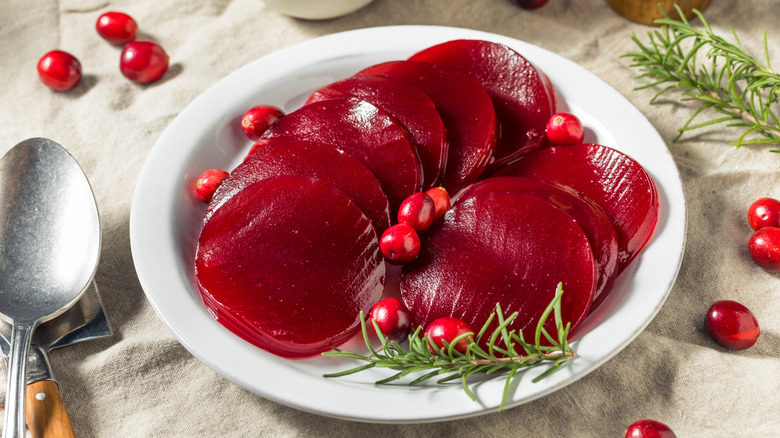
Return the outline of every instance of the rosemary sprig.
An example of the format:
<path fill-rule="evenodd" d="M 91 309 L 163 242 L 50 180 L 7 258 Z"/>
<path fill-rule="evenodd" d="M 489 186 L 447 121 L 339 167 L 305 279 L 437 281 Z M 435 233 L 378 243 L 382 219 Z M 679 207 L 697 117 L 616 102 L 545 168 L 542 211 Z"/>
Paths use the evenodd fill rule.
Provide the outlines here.
<path fill-rule="evenodd" d="M 576 356 L 568 343 L 569 323 L 564 326 L 561 315 L 562 284 L 558 283 L 554 297 L 543 313 L 536 327 L 534 344 L 524 341 L 522 331 L 508 330 L 509 326 L 517 316 L 517 311 L 505 318 L 499 303 L 495 311 L 488 319 L 475 338 L 473 333 L 463 334 L 441 348 L 434 354 L 430 351 L 428 338 L 420 326 L 409 336 L 407 348 L 383 336 L 376 323 L 371 321 L 382 347 L 376 349 L 372 346 L 362 312 L 360 316 L 363 338 L 370 353 L 366 355 L 346 352 L 334 347 L 332 352 L 324 352 L 324 356 L 356 359 L 367 363 L 341 372 L 325 374 L 326 378 L 341 377 L 373 368 L 388 368 L 398 372 L 374 383 L 379 385 L 394 382 L 410 374 L 420 374 L 408 385 L 416 385 L 438 376 L 436 383 L 440 384 L 460 379 L 463 389 L 473 401 L 477 399 L 468 385 L 468 377 L 477 373 L 492 374 L 508 370 L 499 411 L 510 396 L 510 384 L 518 371 L 544 363 L 551 363 L 549 368 L 531 381 L 536 382 L 555 372 L 565 363 Z M 543 326 L 551 314 L 555 321 L 557 340 L 552 337 Z M 467 338 L 467 348 L 464 355 L 453 348 L 462 338 Z M 498 326 L 491 334 L 487 333 L 489 327 L 495 319 Z M 486 350 L 479 346 L 481 339 L 487 339 Z M 550 345 L 542 345 L 542 336 Z"/>
<path fill-rule="evenodd" d="M 636 79 L 648 78 L 652 81 L 636 89 L 662 87 L 649 102 L 654 103 L 658 97 L 672 89 L 682 89 L 682 101 L 696 101 L 700 106 L 678 131 L 675 142 L 687 131 L 721 123 L 745 129 L 738 139 L 731 143 L 738 148 L 743 145 L 775 143 L 780 142 L 780 124 L 776 115 L 777 103 L 780 99 L 780 76 L 772 69 L 769 55 L 766 30 L 763 35 L 764 62 L 746 53 L 734 29 L 730 28 L 734 42 L 715 34 L 703 15 L 698 10 L 693 11 L 703 24 L 703 28 L 694 27 L 687 20 L 679 7 L 675 5 L 680 17 L 680 21 L 672 19 L 662 10 L 664 18 L 655 21 L 662 28 L 648 32 L 649 42 L 643 43 L 633 34 L 632 39 L 640 49 L 622 55 L 632 59 L 631 67 L 638 69 L 641 73 Z M 702 121 L 693 121 L 705 111 L 717 113 L 715 117 Z"/>

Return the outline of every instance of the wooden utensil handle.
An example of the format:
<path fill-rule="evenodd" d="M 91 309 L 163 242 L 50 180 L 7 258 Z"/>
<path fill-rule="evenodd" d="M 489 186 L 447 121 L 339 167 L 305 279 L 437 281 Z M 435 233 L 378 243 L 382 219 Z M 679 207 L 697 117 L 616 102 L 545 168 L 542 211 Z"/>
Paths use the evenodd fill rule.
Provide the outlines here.
<path fill-rule="evenodd" d="M 27 385 L 26 391 L 26 418 L 29 429 L 33 438 L 76 438 L 75 433 L 56 382 L 52 380 L 43 380 Z"/>

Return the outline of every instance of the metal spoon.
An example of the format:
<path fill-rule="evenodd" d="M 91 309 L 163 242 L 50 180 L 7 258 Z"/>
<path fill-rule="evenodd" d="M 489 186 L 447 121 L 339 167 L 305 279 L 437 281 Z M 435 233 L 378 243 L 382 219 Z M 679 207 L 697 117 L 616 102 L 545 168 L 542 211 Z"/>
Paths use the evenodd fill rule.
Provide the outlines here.
<path fill-rule="evenodd" d="M 96 270 L 100 249 L 101 237 L 98 213 L 93 193 L 84 173 L 74 159 L 58 143 L 42 138 L 34 138 L 23 141 L 10 150 L 0 161 L 0 317 L 12 323 L 11 348 L 8 360 L 8 388 L 6 398 L 6 414 L 3 431 L 3 438 L 24 436 L 24 411 L 26 367 L 32 332 L 36 326 L 62 313 L 75 303 L 88 287 Z"/>

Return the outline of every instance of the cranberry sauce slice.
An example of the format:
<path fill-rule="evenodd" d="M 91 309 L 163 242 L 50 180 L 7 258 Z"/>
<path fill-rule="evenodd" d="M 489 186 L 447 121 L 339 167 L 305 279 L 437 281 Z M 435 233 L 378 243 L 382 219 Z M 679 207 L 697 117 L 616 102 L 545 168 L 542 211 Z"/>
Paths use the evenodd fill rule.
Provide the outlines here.
<path fill-rule="evenodd" d="M 394 61 L 368 67 L 357 75 L 382 75 L 401 80 L 417 87 L 427 94 L 434 102 L 446 129 L 449 146 L 444 177 L 441 184 L 449 193 L 454 194 L 477 179 L 484 169 L 494 151 L 498 133 L 498 125 L 493 105 L 486 91 L 476 80 L 461 72 L 444 70 L 432 64 L 408 61 Z"/>
<path fill-rule="evenodd" d="M 375 174 L 387 197 L 392 211 L 396 211 L 401 202 L 409 195 L 420 190 L 422 177 L 419 159 L 406 129 L 394 118 L 371 103 L 353 98 L 339 98 L 306 105 L 282 117 L 267 130 L 250 151 L 250 155 L 265 146 L 270 138 L 279 138 L 287 141 L 296 140 L 303 140 L 331 145 L 361 161 Z"/>
<path fill-rule="evenodd" d="M 617 274 L 617 262 L 618 248 L 616 232 L 610 218 L 598 204 L 567 186 L 552 182 L 527 178 L 511 177 L 494 177 L 475 183 L 460 194 L 456 202 L 462 202 L 473 197 L 494 192 L 509 192 L 529 195 L 541 198 L 570 215 L 583 230 L 592 248 L 596 264 L 597 281 L 591 311 L 602 302 L 611 289 Z"/>
<path fill-rule="evenodd" d="M 495 176 L 522 176 L 554 181 L 571 187 L 599 204 L 612 220 L 616 230 L 618 239 L 618 272 L 622 271 L 647 244 L 655 228 L 658 218 L 659 200 L 654 182 L 639 163 L 624 154 L 605 146 L 594 144 L 581 145 L 552 147 L 530 155 L 518 162 L 498 171 Z"/>
<path fill-rule="evenodd" d="M 519 315 L 510 328 L 523 331 L 526 340 L 532 340 L 540 317 L 553 298 L 558 283 L 563 282 L 562 315 L 564 323 L 570 323 L 573 334 L 591 307 L 596 282 L 593 252 L 583 231 L 569 215 L 540 198 L 508 192 L 496 192 L 473 197 L 456 205 L 424 235 L 419 258 L 404 267 L 400 284 L 402 298 L 412 314 L 414 323 L 425 327 L 437 318 L 451 316 L 462 320 L 478 332 L 499 302 L 506 315 L 518 310 Z M 550 334 L 557 333 L 551 318 L 545 326 Z"/>
<path fill-rule="evenodd" d="M 359 311 L 367 312 L 382 296 L 385 269 L 376 234 L 369 219 L 340 191 L 316 179 L 287 175 L 265 179 L 248 186 L 224 203 L 205 224 L 200 236 L 195 261 L 195 273 L 203 301 L 214 317 L 223 325 L 247 341 L 274 354 L 289 358 L 313 356 L 345 341 L 359 329 Z"/>
<path fill-rule="evenodd" d="M 465 72 L 475 78 L 485 89 L 491 97 L 501 128 L 501 138 L 494 155 L 495 160 L 488 168 L 493 169 L 540 149 L 543 144 L 546 123 L 555 111 L 555 100 L 551 95 L 543 73 L 516 51 L 502 44 L 480 40 L 454 40 L 430 47 L 410 57 L 411 61 L 431 62 L 446 68 L 450 68 Z"/>
<path fill-rule="evenodd" d="M 390 226 L 390 213 L 388 201 L 375 176 L 364 164 L 349 155 L 343 154 L 331 146 L 301 141 L 286 142 L 270 139 L 268 145 L 246 160 L 234 170 L 218 189 L 208 207 L 205 216 L 205 221 L 223 204 L 244 188 L 260 180 L 275 176 L 286 175 L 295 175 L 316 178 L 338 189 L 348 196 L 363 212 L 371 221 L 378 236 Z"/>
<path fill-rule="evenodd" d="M 418 88 L 389 77 L 374 75 L 363 75 L 348 78 L 328 85 L 314 92 L 307 100 L 307 104 L 319 101 L 343 97 L 353 97 L 365 100 L 375 105 L 394 117 L 408 130 L 419 157 L 423 172 L 423 190 L 436 186 L 440 181 L 444 173 L 447 155 L 447 141 L 446 132 L 440 116 L 432 100 Z"/>

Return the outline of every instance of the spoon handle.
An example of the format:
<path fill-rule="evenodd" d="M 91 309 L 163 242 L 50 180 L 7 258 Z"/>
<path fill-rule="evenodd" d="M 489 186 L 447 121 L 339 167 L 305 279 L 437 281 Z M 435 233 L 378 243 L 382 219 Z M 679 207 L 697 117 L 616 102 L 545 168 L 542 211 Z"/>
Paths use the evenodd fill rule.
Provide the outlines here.
<path fill-rule="evenodd" d="M 25 408 L 24 404 L 26 385 L 27 358 L 29 353 L 33 324 L 18 324 L 14 322 L 10 340 L 11 348 L 8 360 L 8 387 L 6 397 L 6 412 L 2 438 L 23 438 L 25 433 Z"/>

